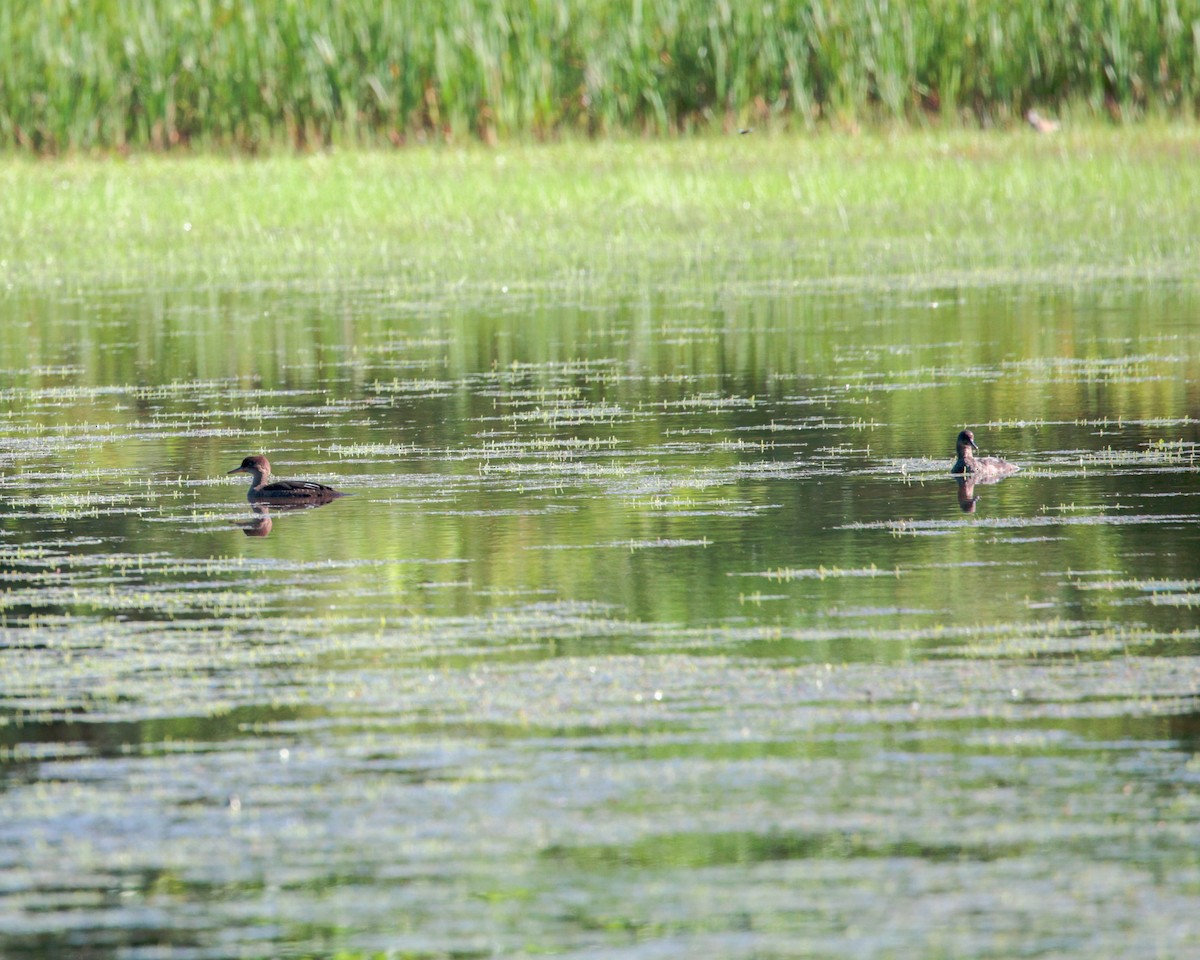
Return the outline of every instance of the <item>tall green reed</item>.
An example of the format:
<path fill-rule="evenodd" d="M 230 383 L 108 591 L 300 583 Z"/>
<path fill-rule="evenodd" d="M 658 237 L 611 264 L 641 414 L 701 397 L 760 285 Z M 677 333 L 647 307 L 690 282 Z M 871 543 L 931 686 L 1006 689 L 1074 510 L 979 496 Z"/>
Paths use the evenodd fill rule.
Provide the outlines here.
<path fill-rule="evenodd" d="M 1200 103 L 1200 0 L 1052 0 L 1044 4 L 1013 4 L 1005 0 L 704 0 L 454 0 L 436 5 L 408 0 L 275 0 L 15 0 L 0 7 L 0 144 L 42 151 L 139 146 L 164 148 L 197 141 L 253 148 L 272 143 L 399 142 L 414 136 L 550 136 L 564 131 L 672 133 L 705 126 L 771 122 L 806 125 L 829 119 L 915 121 L 934 116 L 988 122 L 1016 116 L 1032 105 L 1064 105 L 1126 117 L 1150 109 L 1191 115 Z"/>

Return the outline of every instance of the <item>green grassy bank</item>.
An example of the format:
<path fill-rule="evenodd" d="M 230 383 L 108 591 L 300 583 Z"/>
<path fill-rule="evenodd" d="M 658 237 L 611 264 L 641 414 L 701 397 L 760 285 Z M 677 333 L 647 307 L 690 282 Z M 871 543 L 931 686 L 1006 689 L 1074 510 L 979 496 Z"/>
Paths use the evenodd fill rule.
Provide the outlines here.
<path fill-rule="evenodd" d="M 1044 138 L 1024 130 L 723 137 L 641 142 L 609 142 L 320 153 L 308 156 L 75 158 L 47 164 L 14 157 L 0 163 L 0 257 L 6 289 L 57 289 L 290 288 L 311 291 L 388 287 L 392 296 L 445 306 L 469 300 L 497 305 L 525 294 L 605 299 L 644 287 L 686 293 L 694 283 L 864 290 L 877 287 L 1074 281 L 1081 277 L 1193 277 L 1200 258 L 1200 134 L 1195 127 L 1146 124 L 1127 128 L 1092 126 Z"/>
<path fill-rule="evenodd" d="M 1005 0 L 869 0 L 714 4 L 688 0 L 463 0 L 452 5 L 361 0 L 252 3 L 242 0 L 18 0 L 0 7 L 0 146 L 44 152 L 206 143 L 256 149 L 276 143 L 403 142 L 415 136 L 495 138 L 622 131 L 667 133 L 707 126 L 810 125 L 824 120 L 962 118 L 1002 122 L 1033 106 L 1130 116 L 1150 110 L 1192 115 L 1200 101 L 1200 3 L 1195 0 L 1053 0 L 1045 4 L 1013 4 Z"/>

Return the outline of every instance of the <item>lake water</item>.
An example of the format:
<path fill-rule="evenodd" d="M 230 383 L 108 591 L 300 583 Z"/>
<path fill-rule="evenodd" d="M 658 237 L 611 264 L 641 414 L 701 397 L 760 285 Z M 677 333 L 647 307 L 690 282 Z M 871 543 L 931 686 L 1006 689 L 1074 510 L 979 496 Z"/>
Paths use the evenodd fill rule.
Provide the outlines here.
<path fill-rule="evenodd" d="M 1084 280 L 1074 284 L 953 289 L 654 288 L 596 298 L 516 291 L 448 311 L 421 309 L 368 282 L 340 291 L 11 293 L 0 302 L 4 376 L 0 414 L 0 748 L 0 954 L 12 958 L 441 957 L 1178 957 L 1200 954 L 1200 292 L 1192 283 Z M 353 495 L 317 509 L 252 511 L 242 476 L 224 476 L 249 453 L 268 454 L 279 477 L 323 480 Z M 967 425 L 985 453 L 1020 463 L 1017 476 L 965 490 L 948 475 L 955 435 Z"/>

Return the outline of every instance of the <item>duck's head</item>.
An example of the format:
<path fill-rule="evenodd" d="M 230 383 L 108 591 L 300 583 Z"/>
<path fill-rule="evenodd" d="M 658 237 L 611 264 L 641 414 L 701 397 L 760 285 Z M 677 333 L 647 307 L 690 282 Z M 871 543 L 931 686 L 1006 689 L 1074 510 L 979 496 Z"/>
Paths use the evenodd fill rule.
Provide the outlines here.
<path fill-rule="evenodd" d="M 259 455 L 246 456 L 240 465 L 227 473 L 227 475 L 238 473 L 247 473 L 261 477 L 269 476 L 271 472 L 271 465 L 265 456 Z"/>
<path fill-rule="evenodd" d="M 958 436 L 956 447 L 958 453 L 960 457 L 968 446 L 973 450 L 979 450 L 973 438 L 973 432 L 969 430 L 962 430 Z"/>

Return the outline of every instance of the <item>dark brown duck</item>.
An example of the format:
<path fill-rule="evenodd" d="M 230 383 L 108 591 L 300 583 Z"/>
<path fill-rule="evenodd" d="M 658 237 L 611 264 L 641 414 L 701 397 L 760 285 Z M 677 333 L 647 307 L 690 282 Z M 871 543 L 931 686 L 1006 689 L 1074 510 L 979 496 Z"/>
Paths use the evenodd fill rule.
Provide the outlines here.
<path fill-rule="evenodd" d="M 271 464 L 264 455 L 245 456 L 240 466 L 228 472 L 228 474 L 247 473 L 251 475 L 251 483 L 247 496 L 250 501 L 268 500 L 295 503 L 322 503 L 346 495 L 332 487 L 311 481 L 271 480 Z"/>
<path fill-rule="evenodd" d="M 978 450 L 972 431 L 963 429 L 957 437 L 956 450 L 957 455 L 951 471 L 952 474 L 968 474 L 978 478 L 999 478 L 1017 472 L 1020 468 L 1016 465 L 997 457 L 976 457 L 974 453 Z"/>

